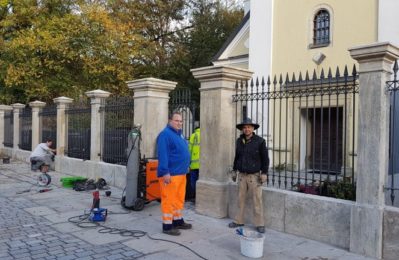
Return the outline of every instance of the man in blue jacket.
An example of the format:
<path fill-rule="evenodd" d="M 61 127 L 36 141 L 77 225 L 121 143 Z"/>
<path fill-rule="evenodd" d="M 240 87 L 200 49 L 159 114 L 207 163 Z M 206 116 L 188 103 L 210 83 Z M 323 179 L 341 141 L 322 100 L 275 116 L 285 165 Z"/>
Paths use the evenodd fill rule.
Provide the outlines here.
<path fill-rule="evenodd" d="M 188 144 L 182 134 L 182 124 L 183 126 L 182 115 L 178 112 L 174 112 L 169 117 L 169 124 L 162 130 L 157 139 L 158 165 L 157 174 L 160 180 L 161 198 L 161 205 L 163 224 L 163 233 L 176 236 L 181 234 L 180 233 L 179 229 L 191 229 L 192 225 L 184 222 L 182 215 L 182 211 L 184 206 L 186 183 L 186 175 L 189 171 L 190 159 Z"/>

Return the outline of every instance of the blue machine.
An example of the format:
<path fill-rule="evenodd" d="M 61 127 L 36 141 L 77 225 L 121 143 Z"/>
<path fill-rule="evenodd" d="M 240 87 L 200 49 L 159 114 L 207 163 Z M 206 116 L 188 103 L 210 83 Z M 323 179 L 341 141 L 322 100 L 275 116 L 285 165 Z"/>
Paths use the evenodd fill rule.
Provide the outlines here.
<path fill-rule="evenodd" d="M 103 208 L 93 208 L 90 213 L 89 218 L 90 221 L 95 222 L 105 221 L 107 217 L 107 209 Z"/>

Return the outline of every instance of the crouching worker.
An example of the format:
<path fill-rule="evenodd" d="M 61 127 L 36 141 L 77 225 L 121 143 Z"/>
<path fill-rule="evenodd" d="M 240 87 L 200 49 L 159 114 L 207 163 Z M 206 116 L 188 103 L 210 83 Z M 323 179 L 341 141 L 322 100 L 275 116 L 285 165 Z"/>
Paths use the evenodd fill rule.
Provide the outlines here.
<path fill-rule="evenodd" d="M 262 184 L 267 181 L 267 174 L 269 163 L 269 159 L 265 140 L 254 133 L 254 131 L 260 126 L 252 121 L 248 118 L 236 126 L 242 133 L 236 142 L 236 152 L 234 162 L 233 170 L 237 172 L 238 170 L 238 176 L 233 174 L 233 180 L 238 177 L 238 212 L 236 216 L 235 222 L 231 222 L 229 225 L 230 228 L 235 228 L 244 225 L 244 212 L 247 193 L 251 194 L 254 207 L 253 219 L 253 223 L 256 227 L 256 230 L 261 233 L 265 232 L 263 213 L 262 190 Z"/>
<path fill-rule="evenodd" d="M 40 169 L 43 172 L 47 172 L 49 167 L 54 160 L 54 155 L 56 151 L 56 150 L 51 148 L 53 142 L 51 139 L 47 139 L 45 143 L 42 143 L 38 144 L 31 154 L 30 157 L 31 166 L 31 170 L 35 171 Z"/>
<path fill-rule="evenodd" d="M 187 142 L 182 135 L 182 127 L 183 123 L 181 113 L 175 112 L 169 116 L 169 124 L 162 130 L 157 139 L 158 166 L 157 173 L 160 181 L 161 199 L 161 205 L 163 225 L 163 233 L 176 236 L 181 234 L 180 233 L 179 229 L 191 229 L 192 225 L 184 222 L 182 214 L 184 206 L 186 187 L 186 175 L 189 169 L 190 161 L 190 155 Z"/>

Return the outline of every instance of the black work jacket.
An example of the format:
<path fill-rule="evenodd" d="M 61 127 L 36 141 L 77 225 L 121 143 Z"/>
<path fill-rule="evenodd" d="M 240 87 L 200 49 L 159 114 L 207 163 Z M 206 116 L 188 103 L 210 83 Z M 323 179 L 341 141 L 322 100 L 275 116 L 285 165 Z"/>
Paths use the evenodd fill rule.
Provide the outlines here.
<path fill-rule="evenodd" d="M 248 140 L 245 139 L 245 135 L 242 134 L 236 141 L 236 150 L 233 169 L 245 173 L 256 173 L 261 171 L 263 173 L 267 173 L 269 165 L 269 160 L 268 153 L 265 140 L 254 133 L 252 137 Z"/>

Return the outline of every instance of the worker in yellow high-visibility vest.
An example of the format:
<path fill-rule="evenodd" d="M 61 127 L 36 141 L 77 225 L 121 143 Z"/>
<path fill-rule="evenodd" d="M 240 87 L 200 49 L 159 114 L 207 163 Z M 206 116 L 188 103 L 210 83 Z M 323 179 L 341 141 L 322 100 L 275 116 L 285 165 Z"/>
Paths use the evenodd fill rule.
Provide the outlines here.
<path fill-rule="evenodd" d="M 190 164 L 190 178 L 191 190 L 193 195 L 193 199 L 195 200 L 196 188 L 196 183 L 199 177 L 200 161 L 200 129 L 198 126 L 194 131 L 189 140 L 189 149 L 191 157 Z"/>

